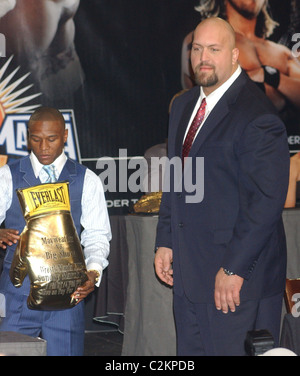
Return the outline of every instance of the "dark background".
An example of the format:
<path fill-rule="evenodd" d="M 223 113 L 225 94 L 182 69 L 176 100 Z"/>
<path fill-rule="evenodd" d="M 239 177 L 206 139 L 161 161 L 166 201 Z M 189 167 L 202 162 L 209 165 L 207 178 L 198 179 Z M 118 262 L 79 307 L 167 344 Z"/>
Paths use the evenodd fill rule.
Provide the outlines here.
<path fill-rule="evenodd" d="M 117 156 L 119 148 L 127 148 L 129 156 L 142 155 L 147 148 L 157 143 L 163 142 L 167 136 L 168 106 L 173 95 L 181 89 L 180 80 L 180 60 L 181 46 L 184 36 L 193 29 L 199 19 L 199 14 L 192 9 L 196 1 L 175 1 L 163 0 L 159 1 L 123 0 L 91 0 L 82 2 L 76 16 L 76 46 L 86 77 L 86 91 L 88 99 L 88 111 L 83 124 L 78 124 L 79 131 L 82 157 Z M 90 141 L 87 148 L 86 138 Z M 89 135 L 84 131 L 88 128 Z"/>
<path fill-rule="evenodd" d="M 82 1 L 75 17 L 76 35 L 75 43 L 86 77 L 86 97 L 83 111 L 79 107 L 75 109 L 82 158 L 97 158 L 103 156 L 118 156 L 119 148 L 127 148 L 128 156 L 143 155 L 145 150 L 155 144 L 163 142 L 167 136 L 168 114 L 168 106 L 173 95 L 182 89 L 180 81 L 180 70 L 181 48 L 183 39 L 200 21 L 200 14 L 193 8 L 200 2 L 191 0 L 90 0 Z M 276 29 L 271 39 L 278 40 L 286 30 L 289 23 L 289 1 L 271 0 L 273 18 L 280 21 L 280 27 Z"/>

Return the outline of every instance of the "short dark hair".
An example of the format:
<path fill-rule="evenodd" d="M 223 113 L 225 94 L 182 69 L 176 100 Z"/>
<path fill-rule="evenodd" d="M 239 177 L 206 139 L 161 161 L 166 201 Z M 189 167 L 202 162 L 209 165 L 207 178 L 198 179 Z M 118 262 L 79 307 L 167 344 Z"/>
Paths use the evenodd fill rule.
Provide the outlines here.
<path fill-rule="evenodd" d="M 60 121 L 65 128 L 65 121 L 63 116 L 60 111 L 54 108 L 43 106 L 38 108 L 37 108 L 30 117 L 28 124 L 29 128 L 31 124 L 32 123 L 36 121 L 51 120 L 56 121 Z"/>

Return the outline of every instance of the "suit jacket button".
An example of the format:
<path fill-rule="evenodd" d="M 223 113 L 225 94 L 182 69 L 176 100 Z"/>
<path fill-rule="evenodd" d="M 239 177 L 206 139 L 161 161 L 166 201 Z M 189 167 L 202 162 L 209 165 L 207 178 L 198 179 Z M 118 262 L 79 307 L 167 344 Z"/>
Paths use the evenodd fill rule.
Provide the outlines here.
<path fill-rule="evenodd" d="M 178 224 L 179 228 L 183 228 L 183 226 L 184 226 L 182 222 L 181 222 Z"/>

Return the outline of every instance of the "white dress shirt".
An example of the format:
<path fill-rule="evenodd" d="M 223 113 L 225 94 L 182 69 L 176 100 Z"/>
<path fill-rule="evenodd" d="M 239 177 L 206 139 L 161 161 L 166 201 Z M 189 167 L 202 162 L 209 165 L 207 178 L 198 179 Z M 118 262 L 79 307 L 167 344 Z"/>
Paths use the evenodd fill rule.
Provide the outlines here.
<path fill-rule="evenodd" d="M 81 243 L 84 248 L 84 252 L 87 270 L 95 270 L 99 271 L 101 276 L 96 286 L 99 286 L 103 270 L 108 264 L 108 258 L 110 246 L 109 242 L 111 239 L 111 231 L 103 187 L 100 178 L 88 168 L 85 173 L 81 205 L 82 213 L 80 222 L 83 228 L 81 235 Z M 12 200 L 12 189 L 13 189 L 11 173 L 9 167 L 6 165 L 0 168 L 0 223 L 4 222 L 6 215 L 6 211 L 10 208 Z M 40 178 L 43 182 L 47 178 L 47 174 L 42 168 L 43 166 L 32 152 L 30 158 L 35 176 Z M 67 160 L 66 156 L 63 152 L 53 163 L 59 176 Z"/>
<path fill-rule="evenodd" d="M 199 108 L 203 98 L 207 99 L 206 100 L 206 105 L 205 116 L 203 121 L 199 127 L 195 136 L 194 140 L 208 117 L 210 113 L 221 98 L 233 83 L 238 77 L 242 71 L 241 67 L 239 65 L 238 67 L 228 80 L 219 87 L 217 89 L 207 96 L 204 94 L 202 86 L 200 88 L 200 93 L 199 98 L 196 104 L 192 114 L 187 128 L 186 131 L 184 140 L 186 136 L 189 128 Z"/>

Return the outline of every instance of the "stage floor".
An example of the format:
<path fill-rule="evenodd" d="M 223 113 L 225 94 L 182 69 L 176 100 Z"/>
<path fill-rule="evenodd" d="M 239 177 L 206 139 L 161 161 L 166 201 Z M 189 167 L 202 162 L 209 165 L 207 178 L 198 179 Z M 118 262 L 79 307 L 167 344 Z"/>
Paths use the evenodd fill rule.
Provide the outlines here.
<path fill-rule="evenodd" d="M 120 356 L 122 351 L 123 336 L 120 332 L 116 330 L 112 330 L 112 331 L 86 332 L 85 337 L 85 345 L 84 356 Z"/>

